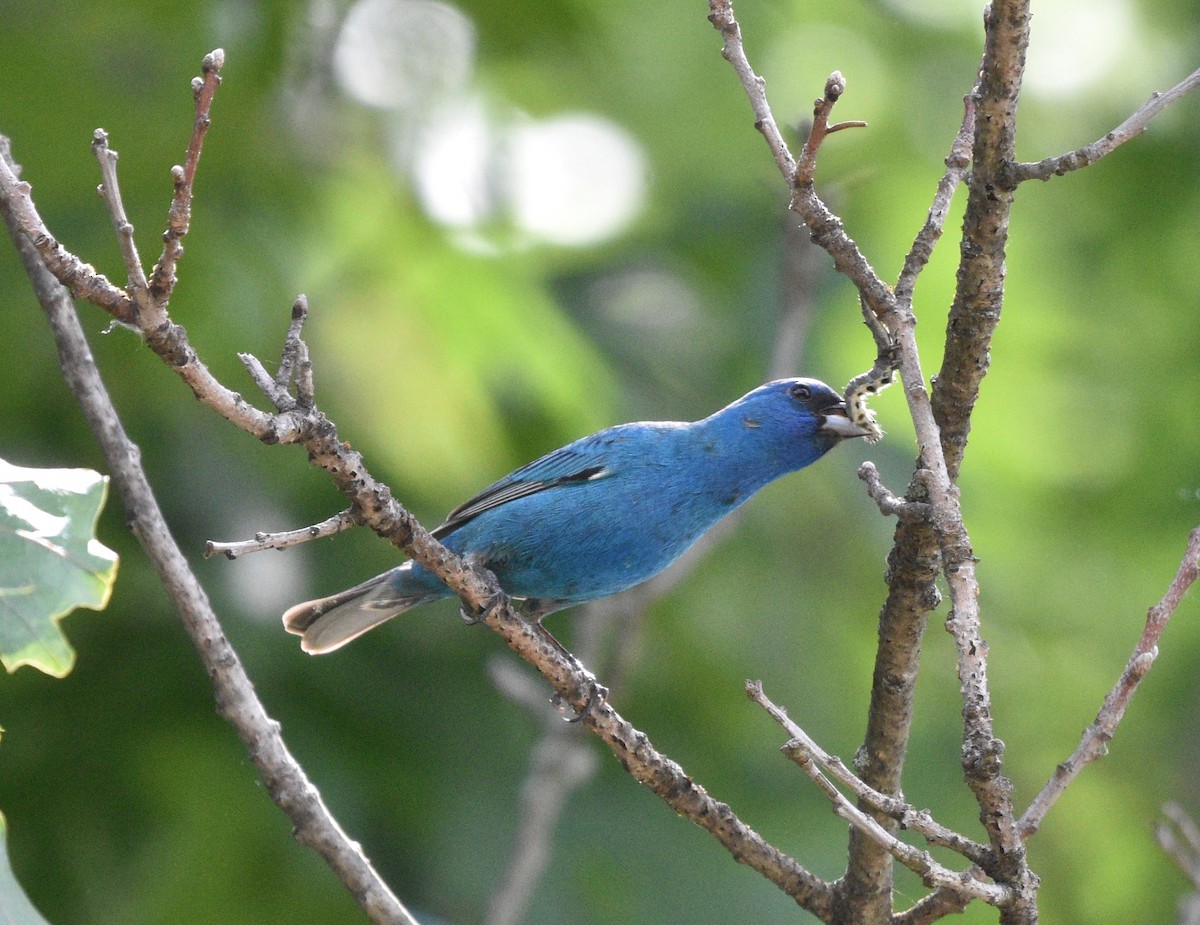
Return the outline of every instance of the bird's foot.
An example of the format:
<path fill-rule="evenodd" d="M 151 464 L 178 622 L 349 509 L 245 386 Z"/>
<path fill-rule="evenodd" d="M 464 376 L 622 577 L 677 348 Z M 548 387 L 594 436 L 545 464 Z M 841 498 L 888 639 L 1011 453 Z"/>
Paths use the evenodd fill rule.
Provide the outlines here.
<path fill-rule="evenodd" d="M 479 608 L 470 607 L 466 602 L 460 602 L 460 616 L 465 625 L 473 625 L 486 620 L 489 616 L 507 602 L 507 596 L 500 591 L 493 595 Z"/>
<path fill-rule="evenodd" d="M 566 722 L 574 724 L 582 721 L 587 714 L 607 700 L 610 692 L 608 688 L 593 679 L 589 684 L 588 700 L 582 708 L 571 717 L 566 718 Z M 561 696 L 556 694 L 551 702 L 559 709 L 565 711 L 569 706 Z"/>

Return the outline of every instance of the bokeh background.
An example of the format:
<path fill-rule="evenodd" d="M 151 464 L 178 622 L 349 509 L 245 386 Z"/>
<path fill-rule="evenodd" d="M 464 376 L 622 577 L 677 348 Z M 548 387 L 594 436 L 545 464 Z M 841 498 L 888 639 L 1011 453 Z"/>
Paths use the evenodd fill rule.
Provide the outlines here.
<path fill-rule="evenodd" d="M 88 145 L 97 125 L 109 130 L 138 244 L 152 260 L 191 122 L 190 79 L 212 47 L 228 52 L 172 313 L 222 380 L 253 394 L 236 352 L 276 358 L 294 296 L 308 293 L 319 403 L 427 525 L 492 478 L 583 433 L 622 420 L 702 417 L 775 373 L 805 373 L 841 385 L 872 360 L 853 291 L 790 227 L 784 188 L 701 2 L 210 2 L 4 2 L 0 38 L 0 120 L 49 225 L 65 244 L 117 280 L 124 279 Z M 1135 141 L 1088 171 L 1020 189 L 1013 217 L 1006 304 L 962 474 L 963 504 L 980 565 L 996 724 L 1022 806 L 1078 742 L 1200 521 L 1200 324 L 1198 320 L 1200 99 L 1185 99 Z M 417 611 L 329 657 L 307 658 L 277 622 L 290 603 L 356 582 L 396 562 L 394 550 L 365 531 L 234 562 L 202 559 L 203 542 L 301 526 L 340 510 L 342 500 L 296 448 L 264 447 L 215 418 L 133 337 L 83 305 L 99 363 L 169 515 L 265 702 L 335 813 L 423 922 L 479 923 L 509 861 L 522 786 L 542 723 L 495 688 L 491 666 L 512 658 L 485 628 L 464 628 L 450 603 Z M 110 608 L 64 619 L 79 661 L 65 681 L 24 669 L 0 680 L 0 796 L 15 870 L 39 909 L 55 924 L 362 922 L 360 911 L 267 799 L 232 731 L 215 716 L 206 677 L 113 501 L 98 532 L 123 558 Z M 618 628 L 631 636 L 612 696 L 619 710 L 769 839 L 827 878 L 843 870 L 845 826 L 778 751 L 781 733 L 744 698 L 742 680 L 752 676 L 828 749 L 849 758 L 861 741 L 890 530 L 853 474 L 867 458 L 901 491 L 915 451 L 899 388 L 874 402 L 889 438 L 877 446 L 851 445 L 765 491 L 688 576 L 633 621 L 621 604 L 599 649 L 610 665 Z M 980 5 L 936 0 L 816 3 L 739 2 L 747 48 L 782 123 L 798 126 L 833 68 L 850 84 L 837 114 L 871 126 L 832 137 L 823 152 L 817 182 L 882 276 L 893 279 L 933 192 L 981 52 Z M 1169 921 L 1186 883 L 1155 845 L 1152 827 L 1167 799 L 1200 813 L 1200 605 L 1186 600 L 1107 757 L 1077 780 L 1030 847 L 1047 922 Z M 789 922 L 808 918 L 785 897 L 634 783 L 596 742 L 596 774 L 571 797 L 526 922 Z M 1020 121 L 1020 156 L 1035 160 L 1093 140 L 1196 67 L 1199 15 L 1193 5 L 1147 0 L 1038 3 Z M 20 466 L 104 466 L 57 371 L 52 343 L 13 254 L 0 247 L 0 456 Z M 946 823 L 979 834 L 958 763 L 960 706 L 944 607 L 930 621 L 905 793 Z M 936 372 L 957 254 L 958 211 L 916 295 L 925 370 Z M 582 624 L 567 613 L 550 622 L 570 646 Z M 916 901 L 923 888 L 901 875 L 898 902 Z M 979 906 L 964 921 L 995 921 Z"/>

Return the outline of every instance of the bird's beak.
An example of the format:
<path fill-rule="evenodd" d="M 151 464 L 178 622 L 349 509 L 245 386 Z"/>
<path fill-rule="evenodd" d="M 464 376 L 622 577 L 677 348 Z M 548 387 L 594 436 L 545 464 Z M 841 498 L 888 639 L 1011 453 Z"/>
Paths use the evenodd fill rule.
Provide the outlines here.
<path fill-rule="evenodd" d="M 823 420 L 818 430 L 832 433 L 842 439 L 870 436 L 871 432 L 850 420 L 848 416 L 844 402 L 840 401 L 821 410 Z"/>

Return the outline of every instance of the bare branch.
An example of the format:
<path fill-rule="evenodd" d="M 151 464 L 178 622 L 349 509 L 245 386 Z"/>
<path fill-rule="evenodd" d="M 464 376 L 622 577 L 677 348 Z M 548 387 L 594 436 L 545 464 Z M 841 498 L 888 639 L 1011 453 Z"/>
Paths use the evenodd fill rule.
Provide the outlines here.
<path fill-rule="evenodd" d="M 884 486 L 877 469 L 873 463 L 866 461 L 860 467 L 856 475 L 866 484 L 868 494 L 876 503 L 884 516 L 895 515 L 901 520 L 928 520 L 931 511 L 929 503 L 907 500 L 896 496 Z"/>
<path fill-rule="evenodd" d="M 275 377 L 271 376 L 263 364 L 258 358 L 250 353 L 238 353 L 238 358 L 254 383 L 279 411 L 288 411 L 293 409 L 295 405 L 289 390 L 288 384 L 280 384 Z"/>
<path fill-rule="evenodd" d="M 147 282 L 134 239 L 134 229 L 127 217 L 120 192 L 117 173 L 118 153 L 109 147 L 107 133 L 102 129 L 96 129 L 93 136 L 92 149 L 100 167 L 102 182 L 98 191 L 107 203 L 128 275 L 127 293 L 142 310 L 148 298 Z"/>
<path fill-rule="evenodd" d="M 110 312 L 117 321 L 140 332 L 148 344 L 187 384 L 194 394 L 224 417 L 266 443 L 295 442 L 298 438 L 300 421 L 288 415 L 269 415 L 253 407 L 241 395 L 226 388 L 214 378 L 189 345 L 185 329 L 169 322 L 164 312 L 155 326 L 154 316 L 135 310 L 135 304 L 129 295 L 113 286 L 109 280 L 62 247 L 45 226 L 33 203 L 29 184 L 19 180 L 7 161 L 0 156 L 0 196 L 7 204 L 14 229 L 34 246 L 46 267 L 75 297 L 85 299 Z"/>
<path fill-rule="evenodd" d="M 891 917 L 889 925 L 928 925 L 945 917 L 963 912 L 971 899 L 961 893 L 948 888 L 938 888 L 906 910 Z"/>
<path fill-rule="evenodd" d="M 918 233 L 907 255 L 895 289 L 897 301 L 910 310 L 917 277 L 927 264 L 942 233 L 952 199 L 958 187 L 969 172 L 972 140 L 975 130 L 975 104 L 973 95 L 977 88 L 964 98 L 964 115 L 960 128 L 945 162 L 947 169 L 938 185 L 924 225 Z"/>
<path fill-rule="evenodd" d="M 168 217 L 168 226 L 163 235 L 164 245 L 162 254 L 152 273 L 149 290 L 155 303 L 165 308 L 177 281 L 175 270 L 183 251 L 182 240 L 189 231 L 194 183 L 205 136 L 211 122 L 210 113 L 214 96 L 221 81 L 220 71 L 224 63 L 224 50 L 218 48 L 204 57 L 202 64 L 202 77 L 195 78 L 192 84 L 195 101 L 195 117 L 191 136 L 183 165 L 172 167 L 174 194 Z"/>
<path fill-rule="evenodd" d="M 744 88 L 756 118 L 755 125 L 767 141 L 782 175 L 793 191 L 791 208 L 799 214 L 809 229 L 813 241 L 829 253 L 838 269 L 854 283 L 877 316 L 883 317 L 894 303 L 890 288 L 878 277 L 840 222 L 817 196 L 811 182 L 798 183 L 797 165 L 773 117 L 765 95 L 765 81 L 754 72 L 745 54 L 740 28 L 733 13 L 731 0 L 710 0 L 710 21 L 723 37 L 722 55 L 732 65 Z M 820 144 L 809 144 L 812 158 Z M 839 96 L 845 86 L 834 86 Z"/>
<path fill-rule="evenodd" d="M 1089 166 L 1146 130 L 1153 119 L 1169 106 L 1188 93 L 1200 87 L 1200 68 L 1166 92 L 1155 92 L 1148 101 L 1117 127 L 1098 140 L 1065 154 L 1047 158 L 1037 162 L 1026 162 L 1011 164 L 1008 169 L 1007 183 L 1015 184 L 1034 179 L 1045 181 L 1054 176 L 1061 176 L 1071 171 Z"/>
<path fill-rule="evenodd" d="M 1163 808 L 1164 819 L 1156 827 L 1156 838 L 1159 844 L 1188 878 L 1196 892 L 1200 892 L 1200 828 L 1181 806 L 1175 803 L 1167 803 Z"/>
<path fill-rule="evenodd" d="M 797 164 L 793 182 L 797 185 L 813 182 L 816 166 L 816 157 L 821 145 L 828 134 L 850 127 L 865 127 L 867 123 L 858 121 L 844 122 L 830 127 L 828 120 L 834 106 L 846 89 L 846 82 L 842 74 L 835 70 L 830 75 L 825 84 L 823 96 L 814 101 L 814 118 Z"/>
<path fill-rule="evenodd" d="M 867 729 L 855 763 L 866 782 L 885 793 L 898 793 L 913 715 L 913 699 L 927 614 L 941 603 L 935 580 L 940 562 L 939 540 L 929 521 L 928 470 L 916 470 L 903 503 L 920 517 L 900 516 L 885 574 L 889 592 L 879 615 L 878 642 Z M 973 99 L 965 98 L 963 123 L 946 159 L 947 171 L 939 182 L 925 223 L 915 238 L 895 288 L 898 318 L 893 323 L 909 323 L 914 284 L 940 237 L 951 200 L 968 168 L 974 112 Z M 843 900 L 880 917 L 891 910 L 891 858 L 877 844 L 851 829 L 847 872 L 836 886 Z M 966 905 L 960 894 L 936 890 L 940 900 L 920 904 L 911 911 L 917 922 L 923 914 L 959 912 Z M 876 501 L 891 505 L 885 495 L 870 494 Z M 878 346 L 881 337 L 872 329 Z M 892 508 L 879 505 L 885 514 Z M 889 821 L 879 816 L 882 825 Z"/>
<path fill-rule="evenodd" d="M 765 709 L 792 737 L 782 748 L 783 752 L 800 766 L 832 802 L 835 813 L 887 849 L 890 854 L 921 877 L 927 885 L 954 889 L 993 905 L 1000 905 L 1009 901 L 1010 893 L 1005 887 L 984 882 L 971 871 L 957 873 L 935 862 L 929 854 L 901 841 L 870 816 L 858 809 L 843 796 L 821 770 L 825 769 L 875 809 L 909 822 L 932 843 L 942 845 L 976 858 L 983 858 L 987 849 L 935 823 L 927 812 L 919 813 L 903 802 L 875 792 L 849 772 L 842 761 L 825 752 L 777 706 L 765 696 L 760 682 L 747 681 L 746 687 L 749 697 Z"/>
<path fill-rule="evenodd" d="M 871 809 L 889 816 L 902 824 L 903 828 L 918 832 L 931 844 L 952 849 L 974 863 L 980 863 L 986 859 L 987 848 L 936 822 L 928 810 L 918 810 L 901 798 L 881 793 L 871 787 L 850 771 L 840 758 L 825 751 L 797 724 L 790 718 L 786 710 L 773 703 L 765 694 L 760 681 L 747 681 L 745 686 L 749 698 L 761 706 L 791 737 L 784 747 L 787 752 L 802 752 L 803 759 L 814 763 L 829 773 Z"/>
<path fill-rule="evenodd" d="M 1158 641 L 1186 592 L 1200 575 L 1200 526 L 1191 532 L 1186 551 L 1176 574 L 1159 603 L 1149 608 L 1144 628 L 1119 679 L 1106 697 L 1094 721 L 1085 731 L 1080 743 L 1071 756 L 1059 764 L 1051 778 L 1032 802 L 1019 821 L 1019 829 L 1023 838 L 1028 838 L 1038 830 L 1046 814 L 1069 784 L 1087 764 L 1106 754 L 1108 742 L 1112 739 L 1130 700 L 1158 655 Z"/>
<path fill-rule="evenodd" d="M 708 19 L 723 37 L 722 55 L 733 67 L 748 95 L 755 118 L 755 128 L 764 136 L 779 169 L 787 181 L 791 183 L 796 171 L 796 162 L 774 119 L 765 94 L 765 80 L 753 71 L 745 54 L 739 25 L 733 15 L 732 4 L 729 0 L 710 0 L 710 12 Z"/>
<path fill-rule="evenodd" d="M 312 410 L 314 406 L 313 373 L 306 342 L 302 339 L 302 329 L 307 318 L 308 306 L 306 295 L 300 294 L 292 306 L 292 319 L 281 354 L 281 358 L 276 374 L 271 376 L 261 361 L 250 353 L 238 353 L 239 359 L 256 385 L 280 412 L 287 413 L 297 409 Z M 293 383 L 296 395 L 292 395 Z"/>
<path fill-rule="evenodd" d="M 133 302 L 126 293 L 112 284 L 105 276 L 67 250 L 50 234 L 34 204 L 30 184 L 19 179 L 17 166 L 12 159 L 8 141 L 5 137 L 0 153 L 0 200 L 4 201 L 9 227 L 33 246 L 44 264 L 74 297 L 88 300 L 110 312 L 119 321 L 133 326 L 135 309 Z"/>
<path fill-rule="evenodd" d="M 288 384 L 294 381 L 296 389 L 296 403 L 300 408 L 308 409 L 312 408 L 315 400 L 312 365 L 309 356 L 307 344 L 302 337 L 303 326 L 307 320 L 308 310 L 307 298 L 302 294 L 293 302 L 291 323 L 287 333 L 275 382 L 286 390 Z"/>
<path fill-rule="evenodd" d="M 271 797 L 293 821 L 297 839 L 316 850 L 341 878 L 371 920 L 382 925 L 418 925 L 379 877 L 356 843 L 346 837 L 283 742 L 278 724 L 267 715 L 237 656 L 227 640 L 205 594 L 172 537 L 140 463 L 140 450 L 127 437 L 102 381 L 66 290 L 53 279 L 24 235 L 9 206 L 13 201 L 4 198 L 0 203 L 13 238 L 46 313 L 58 347 L 64 375 L 83 410 L 105 456 L 115 485 L 130 519 L 130 525 L 165 586 L 213 684 L 218 712 L 235 727 Z"/>
<path fill-rule="evenodd" d="M 974 98 L 975 128 L 956 291 L 947 320 L 945 349 L 932 400 L 951 478 L 956 480 L 969 434 L 971 415 L 990 362 L 989 346 L 1002 310 L 1007 237 L 1014 186 L 1005 180 L 1006 166 L 1015 159 L 1016 113 L 1029 37 L 1029 0 L 994 0 L 985 15 L 985 51 Z"/>
<path fill-rule="evenodd" d="M 283 550 L 312 540 L 337 534 L 355 526 L 361 525 L 361 521 L 351 507 L 319 523 L 295 530 L 273 533 L 258 532 L 251 540 L 225 542 L 207 541 L 204 554 L 206 558 L 216 555 L 222 555 L 231 560 L 247 554 L 265 550 Z"/>

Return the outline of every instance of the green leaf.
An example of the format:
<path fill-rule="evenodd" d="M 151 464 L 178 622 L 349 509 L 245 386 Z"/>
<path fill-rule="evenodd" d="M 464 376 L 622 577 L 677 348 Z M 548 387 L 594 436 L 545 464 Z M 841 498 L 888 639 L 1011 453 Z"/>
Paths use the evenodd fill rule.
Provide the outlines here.
<path fill-rule="evenodd" d="M 0 921 L 7 925 L 48 925 L 47 921 L 36 910 L 20 886 L 10 866 L 6 844 L 7 826 L 4 816 L 0 813 Z"/>
<path fill-rule="evenodd" d="M 107 604 L 117 569 L 117 555 L 94 539 L 94 526 L 107 494 L 107 478 L 89 469 L 29 469 L 12 466 L 0 459 L 0 660 L 10 673 L 22 665 L 31 665 L 55 677 L 64 677 L 72 668 L 75 655 L 56 622 L 77 607 L 103 609 Z"/>

